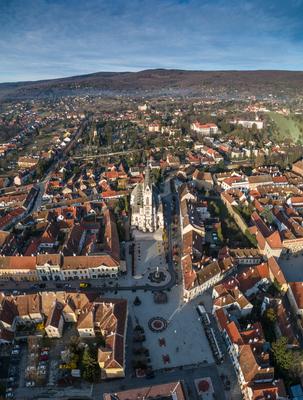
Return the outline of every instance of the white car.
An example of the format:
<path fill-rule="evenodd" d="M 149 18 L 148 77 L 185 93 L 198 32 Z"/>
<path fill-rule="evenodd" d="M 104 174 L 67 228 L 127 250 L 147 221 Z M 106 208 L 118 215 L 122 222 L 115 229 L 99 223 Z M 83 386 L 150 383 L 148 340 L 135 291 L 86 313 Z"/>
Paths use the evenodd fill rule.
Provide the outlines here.
<path fill-rule="evenodd" d="M 39 375 L 46 375 L 46 370 L 44 369 L 39 369 L 38 372 Z"/>
<path fill-rule="evenodd" d="M 27 381 L 26 383 L 26 387 L 34 387 L 35 386 L 35 382 L 33 381 Z"/>

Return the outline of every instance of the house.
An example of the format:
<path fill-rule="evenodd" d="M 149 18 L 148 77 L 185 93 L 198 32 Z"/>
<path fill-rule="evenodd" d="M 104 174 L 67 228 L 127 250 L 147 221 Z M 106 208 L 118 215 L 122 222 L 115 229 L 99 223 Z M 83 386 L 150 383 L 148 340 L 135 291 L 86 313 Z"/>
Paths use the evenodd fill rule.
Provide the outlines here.
<path fill-rule="evenodd" d="M 246 192 L 249 188 L 249 183 L 246 177 L 247 176 L 241 176 L 234 175 L 227 177 L 223 180 L 220 183 L 221 186 L 223 190 L 237 189 L 241 191 Z"/>
<path fill-rule="evenodd" d="M 231 321 L 228 314 L 223 309 L 215 310 L 215 317 L 217 321 L 224 340 L 225 340 L 230 357 L 236 373 L 242 394 L 244 400 L 255 400 L 259 398 L 254 396 L 263 393 L 272 392 L 271 388 L 275 388 L 274 374 L 274 370 L 269 363 L 269 354 L 264 351 L 265 339 L 261 324 L 257 323 L 248 326 L 247 329 L 241 330 L 235 321 Z M 279 393 L 285 394 L 285 389 L 282 383 Z"/>
<path fill-rule="evenodd" d="M 252 248 L 238 248 L 236 249 L 222 248 L 219 254 L 220 254 L 224 255 L 224 258 L 228 256 L 233 258 L 238 266 L 253 265 L 257 265 L 261 263 L 263 258 L 261 254 L 259 253 L 258 249 Z M 219 259 L 221 256 L 219 255 Z"/>
<path fill-rule="evenodd" d="M 34 324 L 46 320 L 45 325 L 45 331 L 49 338 L 61 338 L 65 322 L 71 322 L 76 324 L 76 328 L 80 337 L 93 337 L 97 335 L 102 336 L 106 344 L 98 349 L 98 362 L 101 369 L 101 375 L 103 379 L 125 377 L 125 346 L 128 316 L 127 309 L 127 301 L 120 299 L 100 299 L 96 293 L 83 293 L 71 292 L 67 293 L 63 292 L 45 292 L 29 295 L 5 296 L 2 292 L 0 295 L 0 340 L 8 340 L 9 336 L 13 341 L 16 327 L 21 324 Z"/>
<path fill-rule="evenodd" d="M 249 188 L 251 189 L 255 189 L 260 186 L 268 185 L 272 185 L 273 183 L 273 179 L 271 175 L 267 174 L 262 174 L 264 175 L 253 175 L 248 177 Z"/>
<path fill-rule="evenodd" d="M 300 316 L 303 317 L 303 282 L 289 282 L 289 288 L 287 292 L 287 296 L 289 300 L 295 314 Z"/>
<path fill-rule="evenodd" d="M 172 168 L 179 168 L 180 166 L 180 161 L 179 157 L 171 154 L 167 154 L 167 158 L 166 161 L 168 166 Z"/>
<path fill-rule="evenodd" d="M 36 263 L 36 257 L 28 256 L 0 256 L 0 275 L 1 279 L 8 280 L 12 278 L 17 281 L 27 280 L 32 281 L 36 281 L 38 277 L 37 278 Z"/>
<path fill-rule="evenodd" d="M 160 123 L 156 122 L 155 122 L 148 124 L 148 132 L 152 133 L 156 132 L 160 132 L 161 131 L 161 127 Z"/>
<path fill-rule="evenodd" d="M 297 174 L 301 176 L 303 176 L 303 160 L 300 160 L 296 162 L 292 165 L 292 171 Z"/>
<path fill-rule="evenodd" d="M 106 378 L 120 378 L 125 376 L 125 345 L 127 325 L 127 304 L 125 300 L 112 300 L 109 302 L 104 301 L 95 303 L 96 310 L 95 319 L 96 323 L 95 325 L 97 330 L 98 328 L 105 339 L 105 346 L 98 349 L 98 362 L 101 369 L 101 377 Z"/>
<path fill-rule="evenodd" d="M 36 258 L 36 267 L 37 275 L 38 279 L 43 281 L 50 280 L 60 280 L 61 278 L 60 270 L 61 270 L 62 259 L 62 255 L 60 254 L 38 254 Z"/>
<path fill-rule="evenodd" d="M 45 327 L 45 331 L 48 337 L 53 338 L 58 338 L 62 337 L 63 327 L 64 323 L 63 314 L 63 306 L 60 302 L 56 301 L 55 301 L 52 307 L 46 322 Z"/>
<path fill-rule="evenodd" d="M 77 324 L 77 330 L 79 334 L 80 337 L 94 337 L 95 335 L 94 322 L 94 306 L 90 303 L 89 307 L 82 309 L 81 312 L 78 317 Z"/>
<path fill-rule="evenodd" d="M 261 254 L 269 258 L 272 257 L 279 257 L 283 249 L 283 245 L 278 231 L 274 230 L 267 226 L 263 219 L 260 217 L 258 213 L 254 211 L 251 216 L 251 220 L 253 224 L 253 226 L 249 228 L 250 233 L 256 237 L 258 248 Z"/>
<path fill-rule="evenodd" d="M 17 207 L 8 212 L 0 218 L 0 230 L 7 230 L 9 229 L 23 218 L 25 214 L 25 211 L 23 207 Z"/>
<path fill-rule="evenodd" d="M 253 306 L 246 297 L 241 291 L 237 285 L 237 281 L 233 278 L 230 278 L 215 286 L 214 287 L 212 292 L 213 302 L 213 312 L 214 314 L 217 310 L 224 309 L 239 317 L 244 317 L 250 314 L 252 310 Z"/>
<path fill-rule="evenodd" d="M 18 162 L 18 167 L 21 169 L 25 168 L 29 168 L 36 167 L 39 161 L 39 158 L 30 157 L 26 156 L 22 156 L 24 157 L 19 157 Z"/>
<path fill-rule="evenodd" d="M 112 256 L 103 254 L 105 255 L 78 256 L 68 256 L 64 257 L 62 265 L 60 272 L 61 279 L 66 280 L 71 280 L 76 279 L 80 280 L 85 279 L 96 279 L 103 276 L 116 277 L 120 270 L 120 265 L 119 261 L 115 260 Z"/>
<path fill-rule="evenodd" d="M 196 169 L 193 174 L 192 177 L 193 181 L 195 185 L 198 189 L 210 190 L 212 189 L 214 184 L 213 181 L 212 174 L 208 172 L 203 172 Z"/>

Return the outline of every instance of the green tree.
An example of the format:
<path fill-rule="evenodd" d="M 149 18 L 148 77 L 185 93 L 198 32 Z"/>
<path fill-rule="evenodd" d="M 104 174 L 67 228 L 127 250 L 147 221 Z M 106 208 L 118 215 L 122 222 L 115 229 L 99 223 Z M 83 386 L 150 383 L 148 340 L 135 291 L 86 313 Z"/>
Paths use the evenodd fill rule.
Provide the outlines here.
<path fill-rule="evenodd" d="M 99 366 L 97 362 L 97 352 L 96 350 L 89 347 L 86 347 L 83 353 L 82 360 L 83 375 L 84 379 L 85 379 L 90 382 L 96 382 L 98 379 L 100 374 L 100 370 Z"/>
<path fill-rule="evenodd" d="M 303 354 L 302 350 L 297 350 L 299 351 L 293 351 L 292 356 L 293 354 L 293 360 L 292 364 L 290 368 L 290 372 L 291 376 L 295 379 L 300 377 L 302 375 L 303 367 Z"/>
<path fill-rule="evenodd" d="M 273 308 L 271 307 L 269 307 L 265 312 L 265 317 L 269 322 L 274 323 L 276 321 L 277 317 L 275 312 Z"/>
<path fill-rule="evenodd" d="M 286 373 L 290 370 L 293 364 L 293 354 L 287 347 L 288 341 L 286 337 L 282 336 L 274 342 L 272 344 L 272 350 L 274 359 L 277 366 L 280 371 Z"/>

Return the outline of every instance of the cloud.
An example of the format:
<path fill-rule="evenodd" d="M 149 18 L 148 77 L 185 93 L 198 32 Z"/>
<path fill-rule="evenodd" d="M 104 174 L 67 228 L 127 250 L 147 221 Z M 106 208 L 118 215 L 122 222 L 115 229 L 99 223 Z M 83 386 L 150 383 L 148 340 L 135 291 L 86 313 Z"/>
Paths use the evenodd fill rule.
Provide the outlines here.
<path fill-rule="evenodd" d="M 37 79 L 106 70 L 121 71 L 160 67 L 165 68 L 206 69 L 302 69 L 301 55 L 303 48 L 301 26 L 301 20 L 303 16 L 302 1 L 293 0 L 287 5 L 281 0 L 272 1 L 250 0 L 212 0 L 127 0 L 85 0 L 1 0 L 0 5 L 0 81 L 27 79 Z"/>

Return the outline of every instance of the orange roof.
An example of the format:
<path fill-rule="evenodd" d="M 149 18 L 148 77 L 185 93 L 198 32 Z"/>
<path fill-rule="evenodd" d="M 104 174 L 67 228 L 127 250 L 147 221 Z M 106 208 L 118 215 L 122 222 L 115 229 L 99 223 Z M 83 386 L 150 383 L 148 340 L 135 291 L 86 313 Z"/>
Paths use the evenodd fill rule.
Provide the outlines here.
<path fill-rule="evenodd" d="M 292 291 L 294 297 L 296 301 L 298 309 L 303 309 L 303 282 L 289 282 L 289 285 Z"/>
<path fill-rule="evenodd" d="M 221 308 L 215 311 L 215 315 L 222 330 L 227 328 L 228 323 L 228 319 L 225 313 L 224 308 Z"/>
<path fill-rule="evenodd" d="M 192 264 L 191 257 L 190 255 L 186 255 L 182 260 L 182 268 L 184 280 L 184 286 L 186 290 L 190 289 L 193 285 L 196 279 L 196 274 L 194 270 L 192 268 Z"/>
<path fill-rule="evenodd" d="M 268 260 L 268 264 L 269 268 L 278 284 L 283 285 L 284 285 L 287 283 L 284 275 L 279 265 L 274 257 L 270 257 Z"/>
<path fill-rule="evenodd" d="M 232 321 L 227 325 L 226 330 L 230 338 L 232 343 L 235 343 L 239 345 L 243 344 L 243 340 L 241 336 L 237 326 L 234 321 Z"/>
<path fill-rule="evenodd" d="M 34 270 L 36 267 L 36 257 L 26 256 L 4 256 L 0 257 L 0 269 L 11 269 L 16 270 L 25 269 L 25 270 L 29 269 Z"/>

